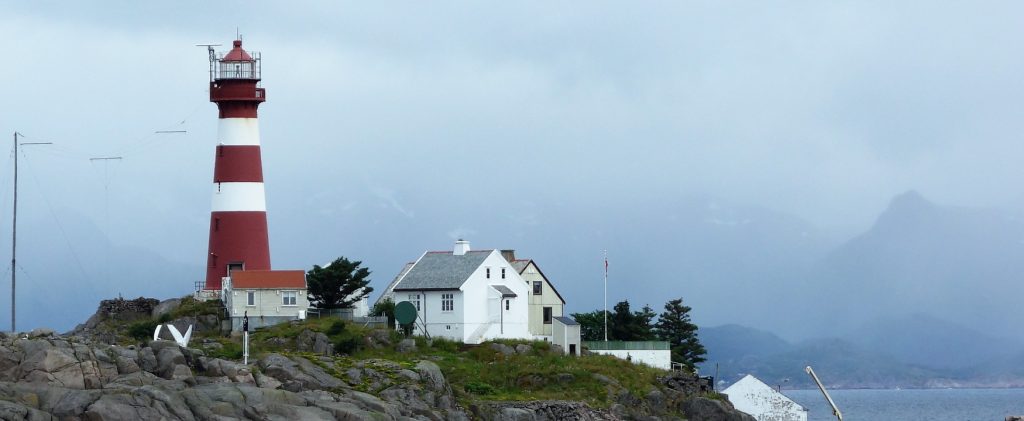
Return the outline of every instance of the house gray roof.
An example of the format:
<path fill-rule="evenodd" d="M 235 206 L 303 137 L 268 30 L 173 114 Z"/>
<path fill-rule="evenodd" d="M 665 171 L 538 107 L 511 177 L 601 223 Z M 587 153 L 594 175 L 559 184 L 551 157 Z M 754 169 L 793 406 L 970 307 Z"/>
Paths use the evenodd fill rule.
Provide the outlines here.
<path fill-rule="evenodd" d="M 517 294 L 507 287 L 508 286 L 503 285 L 489 285 L 493 288 L 502 294 L 502 297 L 517 297 Z"/>
<path fill-rule="evenodd" d="M 416 290 L 429 290 L 458 289 L 494 250 L 467 251 L 464 255 L 455 255 L 450 251 L 433 251 L 425 253 L 408 272 L 394 289 L 395 291 Z"/>
<path fill-rule="evenodd" d="M 517 259 L 510 262 L 510 264 L 516 271 L 518 273 L 522 274 L 522 273 L 528 265 L 530 263 L 530 259 Z"/>
<path fill-rule="evenodd" d="M 575 325 L 579 325 L 579 323 L 573 319 L 569 317 L 559 316 L 555 316 L 554 319 L 560 322 L 564 325 L 569 326 Z"/>
<path fill-rule="evenodd" d="M 381 302 L 384 298 L 392 295 L 393 290 L 406 273 L 411 269 L 415 262 L 408 262 L 396 276 L 388 285 L 384 290 L 382 294 L 378 296 L 374 304 L 375 305 Z"/>

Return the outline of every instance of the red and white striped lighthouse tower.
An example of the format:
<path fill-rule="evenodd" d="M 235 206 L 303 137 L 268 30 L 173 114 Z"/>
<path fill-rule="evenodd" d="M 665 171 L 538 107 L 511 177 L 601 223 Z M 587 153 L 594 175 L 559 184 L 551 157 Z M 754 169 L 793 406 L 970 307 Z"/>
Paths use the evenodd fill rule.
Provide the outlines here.
<path fill-rule="evenodd" d="M 210 100 L 218 105 L 219 113 L 218 138 L 215 162 L 212 207 L 209 235 L 209 249 L 205 290 L 220 290 L 223 277 L 229 276 L 231 270 L 270 270 L 270 256 L 257 110 L 258 106 L 265 101 L 265 90 L 260 87 L 260 58 L 258 53 L 251 54 L 242 49 L 242 40 L 235 40 L 231 51 L 219 57 L 214 55 L 211 47 L 210 88 Z"/>

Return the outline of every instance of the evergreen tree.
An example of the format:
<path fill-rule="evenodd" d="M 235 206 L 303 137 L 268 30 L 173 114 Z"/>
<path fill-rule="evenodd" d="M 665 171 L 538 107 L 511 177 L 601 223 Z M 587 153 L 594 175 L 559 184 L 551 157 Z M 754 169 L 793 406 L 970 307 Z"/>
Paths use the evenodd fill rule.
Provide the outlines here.
<path fill-rule="evenodd" d="M 596 311 L 585 313 L 575 313 L 571 314 L 572 318 L 576 320 L 580 324 L 581 340 L 586 341 L 599 341 L 604 340 L 604 311 L 596 310 Z"/>
<path fill-rule="evenodd" d="M 643 341 L 655 340 L 658 338 L 655 327 L 653 323 L 655 318 L 657 315 L 649 305 L 645 305 L 640 312 L 634 312 L 634 324 L 636 327 L 636 340 L 645 340 Z"/>
<path fill-rule="evenodd" d="M 366 268 L 360 268 L 362 261 L 351 261 L 344 257 L 340 257 L 325 267 L 315 265 L 307 274 L 307 282 L 309 299 L 311 304 L 318 308 L 325 309 L 331 309 L 348 308 L 374 290 L 368 286 L 370 271 Z"/>
<path fill-rule="evenodd" d="M 696 364 L 705 361 L 706 350 L 700 342 L 697 336 L 697 326 L 691 322 L 689 314 L 691 308 L 682 304 L 683 299 L 679 298 L 670 301 L 665 304 L 665 309 L 655 326 L 659 339 L 669 342 L 672 350 L 672 361 L 682 363 L 692 370 Z"/>
<path fill-rule="evenodd" d="M 386 316 L 388 321 L 388 325 L 391 329 L 395 327 L 395 311 L 396 303 L 390 298 L 386 298 L 376 303 L 371 311 L 371 316 L 381 317 L 382 316 Z"/>

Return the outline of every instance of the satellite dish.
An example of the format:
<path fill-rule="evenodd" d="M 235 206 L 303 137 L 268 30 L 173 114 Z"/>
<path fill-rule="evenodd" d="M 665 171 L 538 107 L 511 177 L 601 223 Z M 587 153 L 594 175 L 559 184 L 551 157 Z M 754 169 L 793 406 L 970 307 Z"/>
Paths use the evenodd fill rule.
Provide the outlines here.
<path fill-rule="evenodd" d="M 417 315 L 417 311 L 414 305 L 408 301 L 403 301 L 396 304 L 395 309 L 395 320 L 401 325 L 408 325 L 415 322 Z"/>

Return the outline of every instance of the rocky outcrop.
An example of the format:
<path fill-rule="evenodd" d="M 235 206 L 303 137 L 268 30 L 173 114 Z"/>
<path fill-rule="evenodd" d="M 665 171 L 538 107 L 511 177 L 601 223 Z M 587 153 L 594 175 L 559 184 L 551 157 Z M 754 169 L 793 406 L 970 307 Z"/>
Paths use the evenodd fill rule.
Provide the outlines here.
<path fill-rule="evenodd" d="M 202 351 L 180 347 L 170 341 L 153 341 L 140 348 L 81 343 L 72 338 L 49 336 L 37 338 L 10 338 L 0 334 L 0 419 L 39 420 L 66 419 L 111 420 L 139 419 L 197 420 L 240 419 L 372 419 L 391 420 L 412 418 L 438 420 L 468 418 L 457 404 L 440 368 L 433 362 L 423 361 L 410 370 L 397 363 L 383 360 L 362 361 L 352 365 L 351 360 L 317 356 L 270 354 L 251 365 L 206 356 Z"/>

